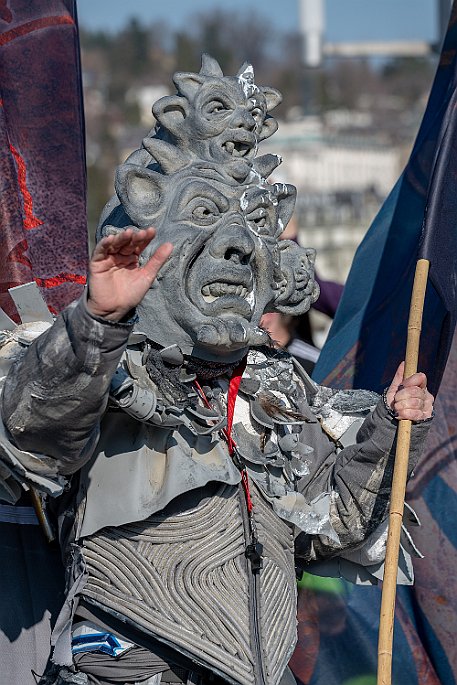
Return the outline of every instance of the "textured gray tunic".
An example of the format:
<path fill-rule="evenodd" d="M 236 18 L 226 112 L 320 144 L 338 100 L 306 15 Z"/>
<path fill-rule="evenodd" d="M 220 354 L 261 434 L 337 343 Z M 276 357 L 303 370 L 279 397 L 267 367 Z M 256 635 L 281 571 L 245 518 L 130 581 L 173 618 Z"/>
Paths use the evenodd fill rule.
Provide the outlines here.
<path fill-rule="evenodd" d="M 254 516 L 263 550 L 263 569 L 253 574 L 244 552 L 249 538 L 239 472 L 229 456 L 226 444 L 215 433 L 192 432 L 189 425 L 139 421 L 126 413 L 107 410 L 110 382 L 126 349 L 131 326 L 96 320 L 89 315 L 82 300 L 70 306 L 14 366 L 4 385 L 2 413 L 5 426 L 0 452 L 11 473 L 32 482 L 38 473 L 43 487 L 54 494 L 71 474 L 80 473 L 75 496 L 61 518 L 63 543 L 71 553 L 70 584 L 66 609 L 57 628 L 55 662 L 72 663 L 68 647 L 71 615 L 80 596 L 172 647 L 233 683 L 277 685 L 295 644 L 295 560 L 300 567 L 338 557 L 339 570 L 350 574 L 355 561 L 378 573 L 382 560 L 396 424 L 380 401 L 358 430 L 356 444 L 343 448 L 323 431 L 320 413 L 308 405 L 301 379 L 289 374 L 299 395 L 299 408 L 305 419 L 296 446 L 293 420 L 278 421 L 268 430 L 270 457 L 264 457 L 258 443 L 265 433 L 254 397 L 242 392 L 237 400 L 234 431 L 249 472 L 254 502 Z M 260 378 L 266 389 L 277 387 L 272 379 L 288 369 L 274 359 L 254 351 L 248 359 L 247 377 Z M 427 430 L 427 421 L 413 428 L 411 468 L 416 461 Z M 277 393 L 287 404 L 287 396 L 281 390 Z"/>

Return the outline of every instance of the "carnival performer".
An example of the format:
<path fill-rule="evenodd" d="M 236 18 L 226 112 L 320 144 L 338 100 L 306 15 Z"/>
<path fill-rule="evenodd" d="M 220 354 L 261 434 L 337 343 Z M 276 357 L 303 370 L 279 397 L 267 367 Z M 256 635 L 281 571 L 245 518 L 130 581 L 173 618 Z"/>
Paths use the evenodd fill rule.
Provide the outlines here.
<path fill-rule="evenodd" d="M 316 386 L 287 353 L 274 349 L 259 322 L 264 311 L 302 314 L 318 296 L 313 274 L 314 252 L 277 239 L 294 211 L 295 188 L 266 181 L 280 160 L 273 155 L 257 156 L 257 144 L 277 129 L 270 112 L 281 99 L 277 90 L 256 86 L 251 65 L 243 65 L 236 77 L 225 77 L 216 61 L 204 55 L 201 72 L 175 74 L 177 94 L 160 99 L 153 107 L 158 124 L 116 174 L 116 193 L 103 212 L 85 296 L 70 305 L 32 345 L 18 353 L 3 387 L 2 414 L 5 429 L 0 452 L 4 460 L 21 465 L 21 479 L 35 471 L 63 492 L 53 503 L 67 572 L 66 602 L 55 629 L 53 659 L 41 683 L 206 683 L 227 682 L 236 685 L 277 685 L 292 677 L 287 667 L 296 639 L 296 571 L 333 561 L 344 571 L 365 580 L 381 571 L 397 421 L 404 418 L 414 421 L 410 470 L 414 467 L 429 426 L 433 403 L 422 372 L 404 380 L 402 363 L 382 399 L 363 391 L 338 392 Z"/>

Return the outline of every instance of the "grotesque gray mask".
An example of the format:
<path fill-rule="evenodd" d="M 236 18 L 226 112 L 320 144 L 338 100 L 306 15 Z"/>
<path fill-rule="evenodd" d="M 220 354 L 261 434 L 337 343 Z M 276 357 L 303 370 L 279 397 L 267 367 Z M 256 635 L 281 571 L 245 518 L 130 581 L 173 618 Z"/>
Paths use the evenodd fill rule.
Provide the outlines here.
<path fill-rule="evenodd" d="M 172 255 L 138 308 L 140 330 L 151 340 L 163 346 L 177 344 L 183 353 L 211 360 L 233 361 L 241 357 L 248 346 L 264 344 L 268 336 L 259 326 L 261 315 L 268 310 L 301 315 L 318 296 L 318 288 L 313 278 L 314 251 L 300 249 L 294 242 L 277 240 L 293 214 L 296 190 L 289 184 L 270 184 L 266 179 L 281 161 L 274 155 L 256 156 L 258 142 L 275 132 L 278 123 L 267 113 L 280 102 L 280 94 L 272 88 L 260 88 L 255 85 L 253 69 L 245 64 L 235 78 L 225 77 L 216 61 L 204 55 L 200 74 L 177 74 L 174 78 L 178 93 L 155 102 L 153 110 L 159 124 L 116 172 L 116 195 L 106 206 L 101 219 L 98 237 L 134 226 L 140 228 L 154 226 L 158 234 L 141 258 L 147 259 L 159 244 L 169 241 L 175 245 Z"/>

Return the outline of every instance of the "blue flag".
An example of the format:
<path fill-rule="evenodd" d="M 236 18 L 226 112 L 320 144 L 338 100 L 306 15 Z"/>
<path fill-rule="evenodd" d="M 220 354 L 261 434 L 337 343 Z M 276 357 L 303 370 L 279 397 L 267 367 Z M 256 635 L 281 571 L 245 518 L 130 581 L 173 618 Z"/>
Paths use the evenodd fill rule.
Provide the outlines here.
<path fill-rule="evenodd" d="M 444 370 L 456 322 L 457 296 L 457 195 L 455 188 L 457 177 L 456 91 L 457 79 L 457 6 L 454 2 L 450 23 L 444 42 L 439 65 L 423 120 L 411 156 L 404 172 L 379 212 L 355 256 L 339 308 L 314 372 L 316 381 L 335 387 L 360 387 L 381 391 L 389 384 L 400 361 L 404 358 L 409 308 L 416 261 L 420 256 L 431 260 L 430 276 L 425 303 L 419 368 L 428 374 L 430 391 L 436 393 Z"/>
<path fill-rule="evenodd" d="M 316 380 L 338 388 L 365 387 L 380 391 L 389 383 L 399 362 L 404 358 L 411 293 L 416 261 L 421 257 L 431 260 L 423 320 L 419 367 L 427 373 L 432 392 L 439 390 L 435 404 L 435 415 L 421 461 L 407 488 L 407 501 L 417 513 L 422 524 L 413 537 L 425 558 L 414 560 L 415 585 L 397 588 L 392 669 L 392 685 L 457 685 L 457 654 L 454 643 L 457 632 L 457 532 L 457 408 L 455 399 L 457 383 L 457 336 L 454 332 L 456 320 L 457 270 L 457 0 L 455 0 L 434 83 L 421 127 L 406 169 L 380 211 L 356 255 L 332 329 L 315 371 Z M 381 591 L 378 587 L 354 587 L 340 579 L 316 579 L 305 575 L 299 593 L 299 642 L 291 664 L 298 682 L 307 685 L 376 685 L 377 653 Z"/>

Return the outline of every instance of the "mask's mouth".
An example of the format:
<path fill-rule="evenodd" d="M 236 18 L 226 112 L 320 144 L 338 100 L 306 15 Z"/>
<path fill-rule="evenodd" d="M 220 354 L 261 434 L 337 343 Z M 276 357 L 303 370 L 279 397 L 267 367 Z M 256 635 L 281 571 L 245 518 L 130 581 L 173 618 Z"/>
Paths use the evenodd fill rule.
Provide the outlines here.
<path fill-rule="evenodd" d="M 247 143 L 243 143 L 230 140 L 225 142 L 222 146 L 223 150 L 233 157 L 238 158 L 243 158 L 247 156 L 251 151 L 253 149 L 253 145 Z"/>
<path fill-rule="evenodd" d="M 246 286 L 239 284 L 223 282 L 224 281 L 217 281 L 204 285 L 201 291 L 202 296 L 205 302 L 211 303 L 220 297 L 231 295 L 237 296 L 246 299 L 251 291 Z"/>
<path fill-rule="evenodd" d="M 208 281 L 208 272 L 211 272 L 211 260 L 195 266 L 188 283 L 188 296 L 191 303 L 204 318 L 197 331 L 197 340 L 206 347 L 238 349 L 250 345 L 266 344 L 267 339 L 266 333 L 251 323 L 256 304 L 255 289 L 255 277 L 250 267 L 239 265 L 224 266 L 220 265 L 213 270 L 212 279 Z M 202 276 L 203 272 L 206 276 L 206 281 Z"/>
<path fill-rule="evenodd" d="M 292 304 L 300 301 L 305 297 L 312 294 L 316 286 L 316 282 L 312 273 L 304 273 L 303 275 L 299 274 L 294 276 L 291 274 L 285 274 L 284 278 L 277 286 L 277 293 L 278 301 L 290 301 Z"/>
<path fill-rule="evenodd" d="M 244 130 L 234 131 L 228 132 L 229 138 L 222 143 L 222 149 L 229 155 L 234 158 L 244 158 L 248 156 L 255 150 L 256 140 L 255 136 L 249 132 Z"/>
<path fill-rule="evenodd" d="M 254 303 L 253 280 L 252 275 L 247 273 L 230 276 L 226 275 L 221 275 L 211 281 L 206 283 L 202 286 L 196 303 L 201 312 L 206 316 L 221 316 L 234 314 L 242 317 L 248 320 L 251 318 Z"/>

